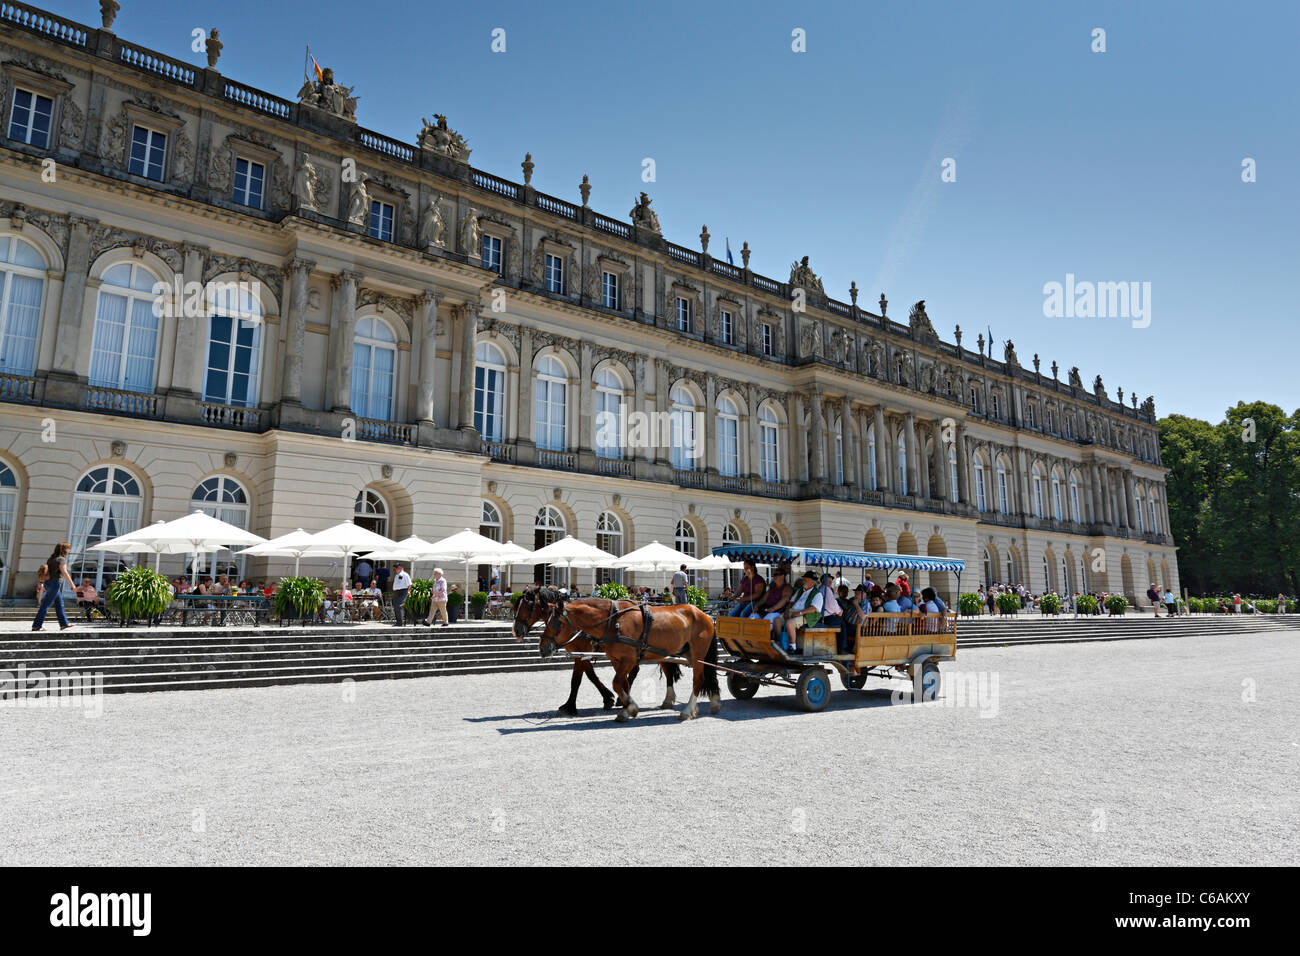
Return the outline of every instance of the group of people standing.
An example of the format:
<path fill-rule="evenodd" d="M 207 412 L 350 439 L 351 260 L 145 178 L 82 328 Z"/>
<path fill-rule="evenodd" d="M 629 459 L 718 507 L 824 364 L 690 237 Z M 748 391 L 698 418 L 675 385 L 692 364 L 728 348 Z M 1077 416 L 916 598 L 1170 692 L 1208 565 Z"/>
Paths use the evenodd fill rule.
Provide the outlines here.
<path fill-rule="evenodd" d="M 796 583 L 791 582 L 791 570 L 787 564 L 774 568 L 769 582 L 758 573 L 756 563 L 746 559 L 731 616 L 767 620 L 771 627 L 773 641 L 786 651 L 802 653 L 802 633 L 809 627 L 838 628 L 837 649 L 838 653 L 850 653 L 861 623 L 871 614 L 916 612 L 938 614 L 947 613 L 947 607 L 932 587 L 923 588 L 916 601 L 906 572 L 899 572 L 895 580 L 878 586 L 867 572 L 862 582 L 850 589 L 850 582 L 842 576 L 805 570 Z"/>

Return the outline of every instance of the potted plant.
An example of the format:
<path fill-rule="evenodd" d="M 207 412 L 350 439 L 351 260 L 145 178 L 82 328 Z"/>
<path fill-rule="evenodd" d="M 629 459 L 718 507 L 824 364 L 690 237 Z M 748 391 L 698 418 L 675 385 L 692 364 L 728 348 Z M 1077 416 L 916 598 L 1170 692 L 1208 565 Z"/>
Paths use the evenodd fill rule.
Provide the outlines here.
<path fill-rule="evenodd" d="M 996 603 L 1001 615 L 1015 615 L 1021 608 L 1021 601 L 1019 596 L 1015 594 L 1000 594 L 997 598 Z"/>
<path fill-rule="evenodd" d="M 631 595 L 628 589 L 622 583 L 610 581 L 597 586 L 594 592 L 594 596 L 609 600 L 631 600 Z"/>
<path fill-rule="evenodd" d="M 325 584 L 314 578 L 306 577 L 293 577 L 283 579 L 273 597 L 273 610 L 284 624 L 295 617 L 304 622 L 314 618 L 325 600 Z"/>
<path fill-rule="evenodd" d="M 1056 595 L 1048 593 L 1042 596 L 1040 600 L 1040 609 L 1044 614 L 1059 615 L 1061 607 L 1061 599 Z"/>
<path fill-rule="evenodd" d="M 488 593 L 481 591 L 476 591 L 470 595 L 470 618 L 477 620 L 481 620 L 484 614 L 484 610 L 488 601 Z"/>
<path fill-rule="evenodd" d="M 170 583 L 165 576 L 144 566 L 137 566 L 125 570 L 117 575 L 107 592 L 107 599 L 118 612 L 123 627 L 136 618 L 147 619 L 151 627 L 172 603 L 173 595 Z"/>
<path fill-rule="evenodd" d="M 1106 607 L 1109 613 L 1113 615 L 1123 615 L 1128 606 L 1128 602 L 1126 598 L 1120 595 L 1112 595 L 1105 600 Z"/>
<path fill-rule="evenodd" d="M 508 597 L 512 608 L 512 614 L 517 608 L 518 603 L 522 598 L 522 592 L 514 592 Z"/>
<path fill-rule="evenodd" d="M 980 615 L 983 610 L 983 601 L 979 594 L 973 593 L 962 593 L 959 597 L 958 606 L 960 615 L 973 617 Z"/>
<path fill-rule="evenodd" d="M 1091 595 L 1081 595 L 1077 600 L 1076 604 L 1079 614 L 1087 614 L 1096 615 L 1100 613 L 1100 608 L 1097 598 Z"/>
<path fill-rule="evenodd" d="M 430 610 L 433 581 L 429 579 L 417 579 L 412 581 L 411 586 L 408 590 L 406 601 L 403 606 L 406 613 L 416 620 L 422 620 L 426 618 Z"/>
<path fill-rule="evenodd" d="M 447 605 L 448 615 L 450 623 L 456 623 L 460 616 L 460 612 L 464 602 L 464 596 L 457 590 L 453 590 L 448 593 Z"/>
<path fill-rule="evenodd" d="M 692 604 L 704 610 L 708 603 L 708 596 L 706 591 L 694 585 L 689 585 L 687 589 L 687 603 Z"/>

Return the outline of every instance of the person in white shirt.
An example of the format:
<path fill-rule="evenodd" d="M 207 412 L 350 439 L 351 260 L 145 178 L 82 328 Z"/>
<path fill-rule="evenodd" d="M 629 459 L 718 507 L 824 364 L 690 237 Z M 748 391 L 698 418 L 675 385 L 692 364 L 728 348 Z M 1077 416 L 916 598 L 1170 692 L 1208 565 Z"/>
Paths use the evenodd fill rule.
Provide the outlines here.
<path fill-rule="evenodd" d="M 802 580 L 802 590 L 796 595 L 786 616 L 782 645 L 783 649 L 795 651 L 798 632 L 808 626 L 816 626 L 821 619 L 824 606 L 823 588 L 818 586 L 816 576 L 813 571 L 805 571 Z"/>
<path fill-rule="evenodd" d="M 405 603 L 411 584 L 411 578 L 400 563 L 395 566 L 395 573 L 392 584 L 392 601 L 394 610 L 395 626 L 405 626 Z"/>
<path fill-rule="evenodd" d="M 682 564 L 677 572 L 674 573 L 671 582 L 671 586 L 673 598 L 677 604 L 687 604 L 687 591 L 689 580 L 687 572 L 686 565 Z"/>

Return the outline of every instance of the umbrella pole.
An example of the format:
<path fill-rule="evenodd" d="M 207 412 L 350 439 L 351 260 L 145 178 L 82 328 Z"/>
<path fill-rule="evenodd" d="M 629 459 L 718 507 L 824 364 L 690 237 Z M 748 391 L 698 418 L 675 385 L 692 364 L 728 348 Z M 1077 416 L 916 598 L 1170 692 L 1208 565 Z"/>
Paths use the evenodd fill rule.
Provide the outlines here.
<path fill-rule="evenodd" d="M 297 553 L 299 554 L 295 554 L 295 567 L 294 576 L 297 577 L 299 576 L 299 568 L 301 553 Z"/>

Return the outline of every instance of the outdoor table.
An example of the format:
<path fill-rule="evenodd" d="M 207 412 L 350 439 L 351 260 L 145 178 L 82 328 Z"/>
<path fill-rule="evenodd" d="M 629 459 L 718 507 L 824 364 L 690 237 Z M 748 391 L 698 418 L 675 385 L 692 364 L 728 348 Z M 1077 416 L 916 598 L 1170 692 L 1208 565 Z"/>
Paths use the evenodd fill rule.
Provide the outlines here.
<path fill-rule="evenodd" d="M 221 626 L 225 626 L 228 616 L 233 616 L 233 623 L 257 624 L 259 615 L 269 618 L 270 610 L 269 600 L 262 594 L 234 595 L 203 595 L 194 593 L 179 594 L 174 598 L 181 606 L 181 626 L 188 626 L 190 613 L 216 613 L 220 615 L 219 622 Z"/>

